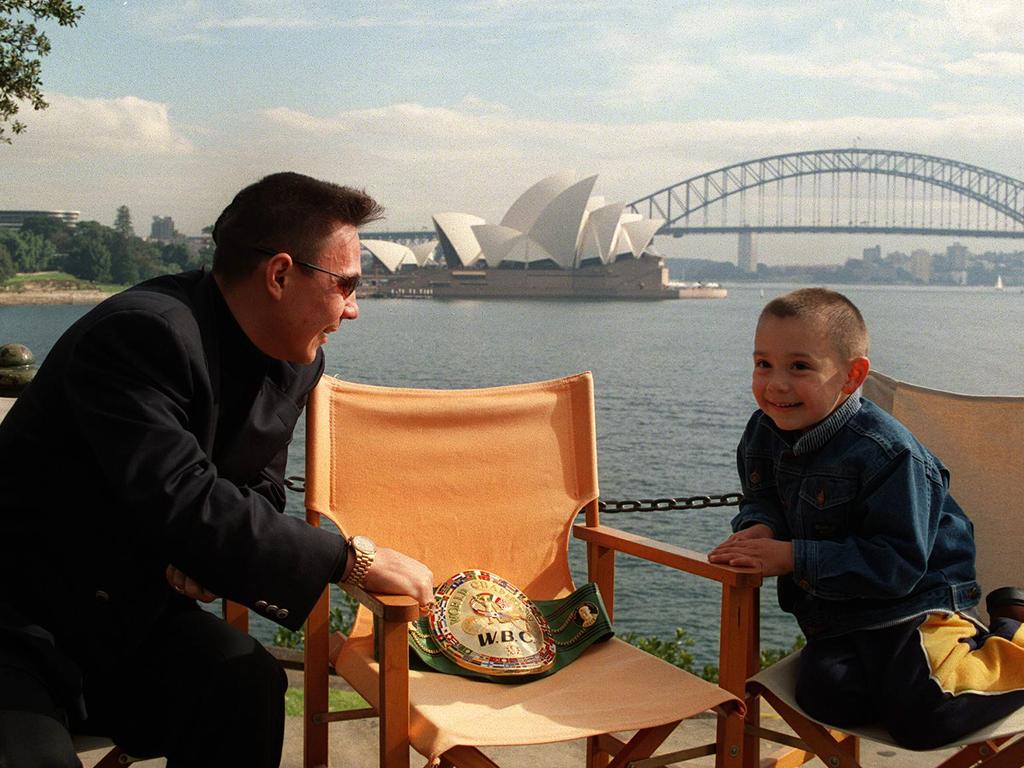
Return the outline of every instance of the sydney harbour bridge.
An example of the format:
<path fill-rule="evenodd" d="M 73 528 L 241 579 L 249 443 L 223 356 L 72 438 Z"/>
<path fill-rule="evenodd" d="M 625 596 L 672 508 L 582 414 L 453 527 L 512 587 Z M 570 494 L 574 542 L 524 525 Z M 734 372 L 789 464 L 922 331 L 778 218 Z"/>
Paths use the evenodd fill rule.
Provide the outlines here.
<path fill-rule="evenodd" d="M 661 218 L 667 222 L 657 234 L 677 236 L 718 233 L 863 233 L 945 235 L 961 237 L 1024 238 L 1024 182 L 997 172 L 955 160 L 895 150 L 850 148 L 805 151 L 760 158 L 730 165 L 681 181 L 630 203 L 628 208 L 649 218 Z"/>

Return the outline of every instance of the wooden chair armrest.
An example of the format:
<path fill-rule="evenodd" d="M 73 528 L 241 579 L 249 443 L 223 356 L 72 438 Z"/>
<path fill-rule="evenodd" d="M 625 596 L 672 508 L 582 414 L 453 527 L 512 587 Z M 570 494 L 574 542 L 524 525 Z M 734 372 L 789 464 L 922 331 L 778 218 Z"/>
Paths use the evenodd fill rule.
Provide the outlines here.
<path fill-rule="evenodd" d="M 406 623 L 417 620 L 420 615 L 420 605 L 414 598 L 404 595 L 390 595 L 368 592 L 358 587 L 340 584 L 340 588 L 350 594 L 361 604 L 367 607 L 375 617 L 390 623 Z"/>
<path fill-rule="evenodd" d="M 643 536 L 602 525 L 594 526 L 574 524 L 573 535 L 579 539 L 689 573 L 714 580 L 729 586 L 739 588 L 757 588 L 761 586 L 763 579 L 759 570 L 750 568 L 740 568 L 709 563 L 704 554 L 665 543 Z"/>

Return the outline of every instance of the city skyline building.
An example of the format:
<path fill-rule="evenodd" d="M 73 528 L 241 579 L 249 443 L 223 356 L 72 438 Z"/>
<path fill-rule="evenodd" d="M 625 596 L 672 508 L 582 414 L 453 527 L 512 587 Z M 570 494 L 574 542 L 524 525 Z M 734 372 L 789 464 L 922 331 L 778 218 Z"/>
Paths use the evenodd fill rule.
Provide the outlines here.
<path fill-rule="evenodd" d="M 918 279 L 925 283 L 930 282 L 931 278 L 933 255 L 925 249 L 917 249 L 911 252 L 911 273 Z"/>
<path fill-rule="evenodd" d="M 153 216 L 151 226 L 150 239 L 163 242 L 172 242 L 177 238 L 178 234 L 175 229 L 173 217 L 169 216 Z"/>

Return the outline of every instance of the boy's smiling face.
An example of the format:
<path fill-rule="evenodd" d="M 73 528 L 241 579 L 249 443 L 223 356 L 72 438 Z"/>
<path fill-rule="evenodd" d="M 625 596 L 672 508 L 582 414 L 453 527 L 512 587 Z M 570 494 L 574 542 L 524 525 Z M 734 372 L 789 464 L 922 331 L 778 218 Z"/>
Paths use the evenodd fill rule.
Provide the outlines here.
<path fill-rule="evenodd" d="M 764 314 L 756 329 L 753 360 L 752 392 L 759 407 L 781 430 L 805 432 L 827 417 L 858 388 L 867 374 L 868 362 L 866 357 L 845 360 L 835 348 L 822 321 L 792 317 L 782 318 Z"/>

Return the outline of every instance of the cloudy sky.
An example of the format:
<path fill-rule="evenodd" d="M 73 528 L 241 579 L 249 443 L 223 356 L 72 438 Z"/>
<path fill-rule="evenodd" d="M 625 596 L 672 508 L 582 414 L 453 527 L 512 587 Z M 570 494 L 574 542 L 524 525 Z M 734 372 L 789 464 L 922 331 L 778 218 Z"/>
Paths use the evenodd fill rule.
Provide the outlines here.
<path fill-rule="evenodd" d="M 266 173 L 288 169 L 366 188 L 388 207 L 388 229 L 422 228 L 434 212 L 458 210 L 497 221 L 518 195 L 536 180 L 561 170 L 600 175 L 594 193 L 625 202 L 720 166 L 777 153 L 854 145 L 920 152 L 964 161 L 1024 179 L 1024 4 L 1019 0 L 941 0 L 710 2 L 510 0 L 329 2 L 237 0 L 85 0 L 86 12 L 78 28 L 50 30 L 53 49 L 42 67 L 48 111 L 20 113 L 29 130 L 0 149 L 0 208 L 78 209 L 84 217 L 111 224 L 118 205 L 129 204 L 138 232 L 147 235 L 152 215 L 172 215 L 179 230 L 193 235 L 212 222 L 237 189 Z M 837 260 L 858 254 L 878 237 L 763 237 L 757 248 L 767 262 Z M 734 257 L 735 239 L 726 237 L 657 241 L 669 255 Z M 883 248 L 944 247 L 945 242 L 888 238 Z M 1008 242 L 968 241 L 972 250 L 1019 248 Z"/>

